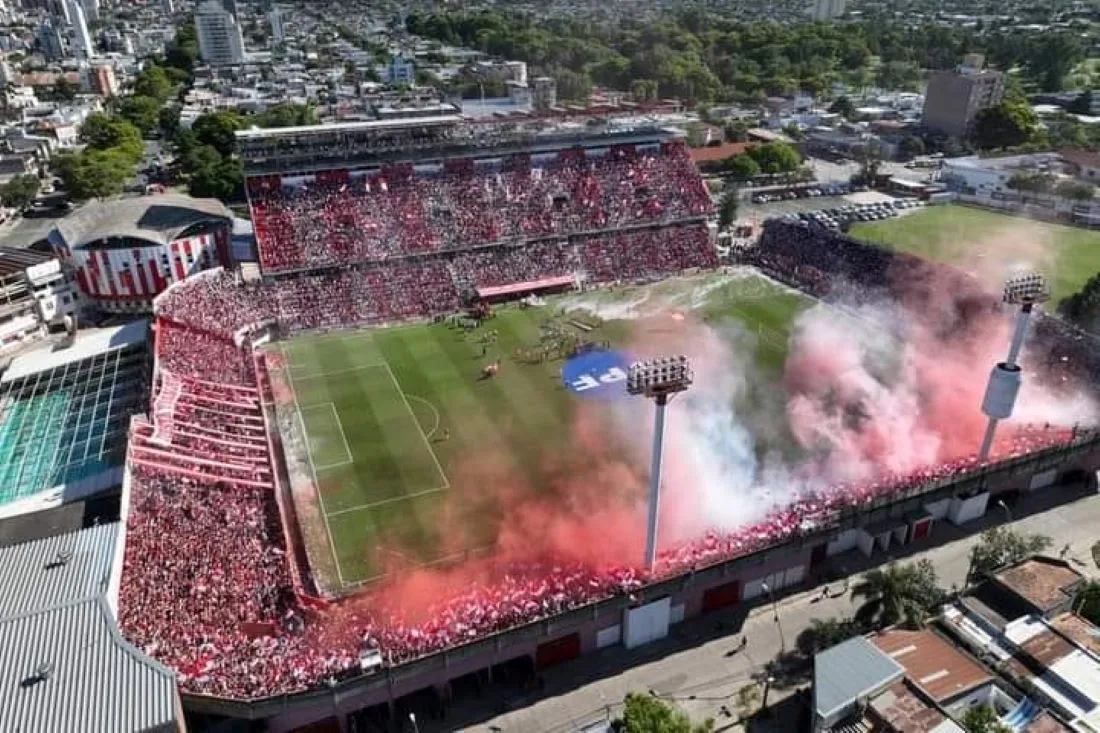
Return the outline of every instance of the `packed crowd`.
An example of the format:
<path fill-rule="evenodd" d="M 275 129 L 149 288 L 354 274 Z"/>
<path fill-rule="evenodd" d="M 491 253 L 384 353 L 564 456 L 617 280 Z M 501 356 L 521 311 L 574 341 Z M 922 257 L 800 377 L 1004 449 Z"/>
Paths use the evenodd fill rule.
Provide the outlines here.
<path fill-rule="evenodd" d="M 252 211 L 262 266 L 267 273 L 305 268 L 380 261 L 391 257 L 458 250 L 500 241 L 515 241 L 676 220 L 710 214 L 714 209 L 708 192 L 681 143 L 667 143 L 649 152 L 620 147 L 601 157 L 587 158 L 582 150 L 562 151 L 555 159 L 526 165 L 508 161 L 497 167 L 448 164 L 432 172 L 416 172 L 400 167 L 383 168 L 376 175 L 339 182 L 320 181 L 290 189 L 281 186 L 252 191 Z"/>
<path fill-rule="evenodd" d="M 456 256 L 302 276 L 263 286 L 246 286 L 220 271 L 189 280 L 158 301 L 157 354 L 162 380 L 153 401 L 153 422 L 135 421 L 131 437 L 132 500 L 119 611 L 120 624 L 130 641 L 178 671 L 183 690 L 246 699 L 303 690 L 356 671 L 362 650 L 379 649 L 388 663 L 402 662 L 491 633 L 550 616 L 664 578 L 766 547 L 833 523 L 838 514 L 974 470 L 978 459 L 969 457 L 863 483 L 809 490 L 753 523 L 730 531 L 711 531 L 699 539 L 664 550 L 652 575 L 630 565 L 599 567 L 535 562 L 494 569 L 493 581 L 440 600 L 422 622 L 389 605 L 384 590 L 365 604 L 330 609 L 321 619 L 309 614 L 295 595 L 272 487 L 273 478 L 253 361 L 232 340 L 241 328 L 275 317 L 289 328 L 317 328 L 400 318 L 455 307 L 458 273 L 478 285 L 546 275 L 578 262 L 606 278 L 642 277 L 647 270 L 708 264 L 702 228 L 641 229 L 598 239 L 574 238 L 570 244 L 466 252 Z M 827 288 L 838 274 L 858 283 L 912 266 L 845 239 L 801 239 L 801 229 L 788 237 L 772 232 L 752 256 L 762 265 L 815 288 Z M 1075 432 L 1044 427 L 1004 431 L 994 448 L 1000 460 L 1071 440 Z M 271 384 L 259 384 L 270 399 Z"/>
<path fill-rule="evenodd" d="M 854 299 L 887 295 L 906 304 L 909 312 L 937 318 L 936 326 L 957 335 L 979 320 L 971 316 L 999 307 L 998 299 L 984 290 L 979 282 L 954 268 L 858 241 L 830 230 L 808 226 L 803 222 L 773 220 L 766 222 L 757 246 L 737 251 L 736 255 L 741 261 L 758 267 L 773 276 L 820 297 L 828 297 L 839 293 Z M 1050 376 L 1063 379 L 1077 378 L 1088 384 L 1100 384 L 1100 342 L 1061 320 L 1039 313 L 1029 338 L 1029 352 L 1043 357 Z"/>

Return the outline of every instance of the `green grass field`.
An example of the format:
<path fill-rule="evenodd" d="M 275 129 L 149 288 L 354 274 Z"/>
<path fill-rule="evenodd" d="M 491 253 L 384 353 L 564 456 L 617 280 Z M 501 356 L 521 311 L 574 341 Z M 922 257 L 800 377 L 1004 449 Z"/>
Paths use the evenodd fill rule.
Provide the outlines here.
<path fill-rule="evenodd" d="M 581 299 L 609 309 L 646 299 L 641 308 L 692 310 L 709 323 L 731 318 L 758 337 L 754 357 L 763 382 L 747 399 L 777 399 L 776 390 L 767 388 L 783 367 L 790 324 L 809 301 L 758 276 L 708 275 L 667 281 L 651 287 L 622 289 L 556 298 L 539 308 L 500 307 L 495 318 L 469 333 L 449 324 L 417 325 L 298 338 L 274 347 L 283 351 L 297 407 L 298 426 L 303 429 L 327 539 L 336 590 L 377 578 L 388 561 L 431 563 L 457 551 L 450 537 L 460 534 L 471 549 L 492 544 L 500 517 L 478 500 L 446 501 L 453 492 L 470 491 L 474 484 L 456 475 L 485 444 L 497 447 L 535 490 L 545 481 L 546 456 L 565 450 L 570 418 L 579 400 L 560 384 L 561 360 L 529 365 L 516 361 L 516 351 L 538 345 L 546 320 L 569 324 L 564 313 Z M 627 335 L 630 325 L 623 318 L 608 318 L 584 338 L 620 344 Z M 482 366 L 496 357 L 503 361 L 499 377 L 478 380 Z M 489 330 L 497 331 L 497 343 L 485 347 L 481 341 Z"/>
<path fill-rule="evenodd" d="M 1042 269 L 1050 282 L 1054 304 L 1078 291 L 1090 277 L 1100 271 L 1100 232 L 1040 222 L 965 206 L 949 205 L 928 207 L 894 219 L 858 224 L 852 227 L 851 234 L 860 239 L 902 250 L 930 259 L 955 264 L 974 264 L 974 257 L 1013 259 L 1022 247 L 1021 238 L 1038 243 L 1044 252 L 1044 261 L 1035 264 Z"/>

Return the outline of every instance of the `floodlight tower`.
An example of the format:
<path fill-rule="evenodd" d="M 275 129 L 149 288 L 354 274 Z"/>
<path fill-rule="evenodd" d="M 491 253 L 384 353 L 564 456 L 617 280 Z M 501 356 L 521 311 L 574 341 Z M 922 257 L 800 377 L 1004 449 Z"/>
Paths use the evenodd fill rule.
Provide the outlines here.
<path fill-rule="evenodd" d="M 627 393 L 654 399 L 656 407 L 651 463 L 651 470 L 648 505 L 647 537 L 645 555 L 646 569 L 652 569 L 655 564 L 663 451 L 663 440 L 666 406 L 673 395 L 688 390 L 693 380 L 693 372 L 686 356 L 661 357 L 633 363 L 629 368 L 627 378 Z"/>
<path fill-rule="evenodd" d="M 1017 362 L 1026 334 L 1028 322 L 1034 306 L 1049 299 L 1050 293 L 1044 278 L 1038 274 L 1026 274 L 1011 278 L 1004 283 L 1003 302 L 1012 306 L 1019 305 L 1015 328 L 1006 360 L 996 365 L 992 370 L 982 404 L 982 411 L 989 419 L 979 454 L 981 460 L 987 460 L 993 443 L 998 422 L 1011 416 L 1021 382 L 1021 370 Z"/>

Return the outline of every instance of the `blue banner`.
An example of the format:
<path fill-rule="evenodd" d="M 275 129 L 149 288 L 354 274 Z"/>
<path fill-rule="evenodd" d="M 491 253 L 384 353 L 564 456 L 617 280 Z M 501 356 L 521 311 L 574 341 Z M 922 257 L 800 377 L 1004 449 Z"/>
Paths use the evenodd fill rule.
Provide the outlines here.
<path fill-rule="evenodd" d="M 568 391 L 586 398 L 615 399 L 626 395 L 626 383 L 629 361 L 625 355 L 617 351 L 599 350 L 591 350 L 568 359 L 563 366 L 562 373 L 563 384 Z"/>

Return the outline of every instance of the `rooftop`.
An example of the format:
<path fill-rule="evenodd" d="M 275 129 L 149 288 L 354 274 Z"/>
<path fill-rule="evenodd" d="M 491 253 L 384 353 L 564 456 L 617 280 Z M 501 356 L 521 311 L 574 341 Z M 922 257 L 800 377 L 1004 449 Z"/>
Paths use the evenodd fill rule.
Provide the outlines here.
<path fill-rule="evenodd" d="M 1034 606 L 1038 610 L 1045 613 L 1070 600 L 1073 594 L 1069 589 L 1083 581 L 1083 576 L 1063 561 L 1041 557 L 1035 557 L 996 574 L 995 578 L 1000 583 Z"/>
<path fill-rule="evenodd" d="M 869 705 L 876 715 L 889 725 L 891 730 L 907 732 L 946 730 L 937 727 L 951 721 L 933 704 L 924 698 L 909 679 L 905 678 L 896 682 L 873 699 Z"/>
<path fill-rule="evenodd" d="M 165 244 L 177 238 L 190 227 L 214 220 L 230 220 L 233 214 L 220 202 L 214 199 L 201 199 L 179 194 L 162 194 L 156 195 L 122 198 L 104 202 L 90 202 L 58 222 L 55 229 L 68 247 L 77 248 L 110 239 L 129 237 Z"/>
<path fill-rule="evenodd" d="M 865 637 L 857 636 L 816 655 L 814 661 L 814 698 L 816 713 L 823 718 L 832 717 L 857 701 L 902 678 L 904 670 L 898 663 L 883 653 Z"/>
<path fill-rule="evenodd" d="M 177 699 L 173 672 L 140 654 L 119 636 L 108 599 L 111 572 L 120 526 L 118 522 L 0 549 L 0 643 L 0 731 L 171 731 L 176 730 Z"/>
<path fill-rule="evenodd" d="M 4 246 L 0 246 L 0 278 L 17 273 L 21 273 L 28 267 L 53 259 L 53 255 L 32 250 Z"/>
<path fill-rule="evenodd" d="M 879 649 L 904 668 L 907 676 L 939 704 L 991 680 L 989 673 L 966 654 L 931 630 L 910 631 L 899 629 L 891 629 L 872 636 L 870 641 Z"/>

